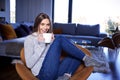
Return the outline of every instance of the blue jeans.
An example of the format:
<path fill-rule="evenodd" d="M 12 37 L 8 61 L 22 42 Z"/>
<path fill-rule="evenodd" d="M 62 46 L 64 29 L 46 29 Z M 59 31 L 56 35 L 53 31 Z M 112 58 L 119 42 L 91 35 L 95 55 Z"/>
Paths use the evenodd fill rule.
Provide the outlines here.
<path fill-rule="evenodd" d="M 37 77 L 41 80 L 56 80 L 57 78 L 58 77 L 64 75 L 64 73 L 68 73 L 73 74 L 77 68 L 78 68 L 81 63 L 82 60 L 85 55 L 84 53 L 73 44 L 66 38 L 64 37 L 58 36 L 60 37 L 56 37 L 54 41 L 51 45 L 48 51 L 44 61 L 41 69 L 38 76 Z M 61 51 L 63 50 L 68 53 L 68 56 L 61 61 L 60 62 Z"/>

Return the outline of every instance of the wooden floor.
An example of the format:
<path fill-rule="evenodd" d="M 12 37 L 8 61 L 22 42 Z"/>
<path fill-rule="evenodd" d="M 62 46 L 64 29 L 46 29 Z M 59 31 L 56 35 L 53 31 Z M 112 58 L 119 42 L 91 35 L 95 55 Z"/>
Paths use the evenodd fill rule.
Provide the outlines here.
<path fill-rule="evenodd" d="M 93 73 L 89 76 L 87 80 L 120 80 L 120 53 L 116 53 L 112 52 L 113 53 L 108 53 L 108 51 L 106 48 L 105 51 L 106 57 L 109 63 L 111 71 L 111 73 L 106 73 L 108 74 L 102 73 Z M 17 73 L 15 69 L 15 65 L 13 64 L 11 64 L 11 62 L 13 59 L 12 58 L 0 57 L 0 80 L 21 80 L 21 79 Z"/>
<path fill-rule="evenodd" d="M 21 80 L 21 79 L 17 73 L 15 69 L 15 64 L 11 64 L 11 63 L 13 59 L 8 57 L 0 57 L 0 80 Z"/>

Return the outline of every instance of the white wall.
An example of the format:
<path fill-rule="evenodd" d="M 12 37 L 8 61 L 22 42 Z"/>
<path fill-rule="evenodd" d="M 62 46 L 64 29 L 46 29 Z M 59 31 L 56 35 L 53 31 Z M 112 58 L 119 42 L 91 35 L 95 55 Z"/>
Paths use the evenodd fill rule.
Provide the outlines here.
<path fill-rule="evenodd" d="M 16 0 L 16 22 L 33 22 L 35 18 L 40 12 L 44 12 L 48 14 L 50 17 L 51 19 L 52 17 L 52 0 Z"/>

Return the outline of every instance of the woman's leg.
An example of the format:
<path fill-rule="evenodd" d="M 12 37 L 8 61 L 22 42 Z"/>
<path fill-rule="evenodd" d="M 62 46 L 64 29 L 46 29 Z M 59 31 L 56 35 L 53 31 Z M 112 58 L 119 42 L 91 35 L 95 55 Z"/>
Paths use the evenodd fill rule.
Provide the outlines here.
<path fill-rule="evenodd" d="M 87 66 L 94 66 L 98 67 L 105 66 L 105 63 L 101 61 L 96 60 L 98 59 L 94 59 L 91 57 L 86 55 L 79 49 L 66 38 L 64 37 L 59 37 L 58 40 L 60 43 L 61 48 L 65 51 L 71 56 L 72 56 L 77 59 L 85 61 L 84 62 L 86 67 Z"/>
<path fill-rule="evenodd" d="M 59 67 L 58 73 L 58 77 L 61 76 L 65 75 L 63 74 L 66 73 L 73 75 L 77 68 L 80 66 L 81 63 L 82 62 L 72 57 L 69 56 L 65 58 L 61 61 L 61 63 Z"/>
<path fill-rule="evenodd" d="M 38 76 L 37 77 L 41 80 L 55 80 L 56 79 L 59 66 L 60 63 L 61 49 L 59 46 L 59 42 L 53 43 L 55 42 L 53 42 L 50 47 L 44 60 L 42 67 Z"/>
<path fill-rule="evenodd" d="M 40 72 L 38 76 L 41 80 L 55 80 L 57 77 L 57 75 L 60 63 L 60 59 L 61 51 L 62 49 L 66 51 L 68 54 L 69 52 L 69 55 L 73 56 L 79 59 L 80 60 L 82 60 L 85 55 L 85 54 L 70 42 L 66 38 L 62 37 L 57 37 L 51 45 L 48 51 L 44 61 L 43 64 L 43 65 Z"/>
<path fill-rule="evenodd" d="M 66 38 L 61 36 L 59 37 L 55 40 L 59 40 L 61 48 L 66 52 L 67 52 L 67 54 L 77 59 L 82 60 L 85 55 L 82 51 L 78 48 Z"/>

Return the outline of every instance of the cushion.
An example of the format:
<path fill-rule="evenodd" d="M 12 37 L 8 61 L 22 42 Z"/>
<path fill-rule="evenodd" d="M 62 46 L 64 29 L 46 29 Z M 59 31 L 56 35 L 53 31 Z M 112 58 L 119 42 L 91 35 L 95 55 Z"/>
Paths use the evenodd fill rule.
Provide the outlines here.
<path fill-rule="evenodd" d="M 17 38 L 17 36 L 13 28 L 10 24 L 0 24 L 0 26 L 1 34 L 4 40 L 13 39 L 13 38 Z"/>
<path fill-rule="evenodd" d="M 21 26 L 27 34 L 30 34 L 32 32 L 29 27 L 30 26 L 28 26 L 24 24 L 20 24 L 20 28 Z"/>
<path fill-rule="evenodd" d="M 29 28 L 32 32 L 33 30 L 33 26 L 31 26 L 33 25 L 29 26 Z"/>
<path fill-rule="evenodd" d="M 100 30 L 99 27 L 100 29 L 99 24 L 93 25 L 87 25 L 81 24 L 77 24 L 76 33 L 78 35 L 91 36 L 99 36 L 100 32 Z"/>
<path fill-rule="evenodd" d="M 28 34 L 23 28 L 19 26 L 19 27 L 16 28 L 15 31 L 17 35 L 18 38 L 23 37 L 28 35 Z"/>
<path fill-rule="evenodd" d="M 60 28 L 55 28 L 57 29 L 53 29 L 53 33 L 56 34 L 62 34 L 62 29 Z"/>
<path fill-rule="evenodd" d="M 72 23 L 54 23 L 53 25 L 53 29 L 56 28 L 61 28 L 62 30 L 62 34 L 70 34 L 74 35 L 75 33 L 76 28 L 76 24 Z"/>

